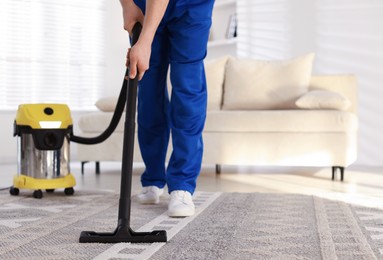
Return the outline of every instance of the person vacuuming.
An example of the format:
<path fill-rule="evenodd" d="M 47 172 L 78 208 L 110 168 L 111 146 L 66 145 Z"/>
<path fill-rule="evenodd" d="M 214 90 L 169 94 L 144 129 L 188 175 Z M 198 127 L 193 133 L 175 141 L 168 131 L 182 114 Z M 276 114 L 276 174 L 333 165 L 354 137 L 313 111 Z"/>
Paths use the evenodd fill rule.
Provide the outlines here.
<path fill-rule="evenodd" d="M 142 192 L 135 197 L 139 202 L 145 204 L 157 204 L 166 184 L 170 195 L 170 201 L 168 207 L 168 216 L 173 217 L 186 217 L 195 214 L 195 206 L 191 198 L 196 188 L 196 183 L 201 167 L 203 151 L 202 132 L 205 124 L 207 100 L 207 89 L 203 61 L 206 56 L 209 33 L 212 21 L 212 11 L 215 0 L 120 0 L 123 9 L 124 29 L 131 33 L 134 23 L 139 22 L 143 24 L 142 33 L 137 43 L 127 52 L 127 63 L 131 68 L 129 77 L 134 78 L 138 72 L 139 81 L 138 104 L 138 139 L 142 157 L 145 164 L 145 169 L 141 177 L 141 181 L 143 188 Z M 165 162 L 170 133 L 171 134 L 173 150 L 166 169 Z M 169 67 L 172 90 L 170 101 L 167 89 L 167 75 Z"/>

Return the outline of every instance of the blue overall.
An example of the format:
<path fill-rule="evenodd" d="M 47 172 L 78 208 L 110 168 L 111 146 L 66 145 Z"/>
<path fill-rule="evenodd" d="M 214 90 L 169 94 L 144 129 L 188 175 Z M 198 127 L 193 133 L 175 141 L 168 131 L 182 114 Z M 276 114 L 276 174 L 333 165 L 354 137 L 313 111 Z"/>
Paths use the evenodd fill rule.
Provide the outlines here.
<path fill-rule="evenodd" d="M 202 132 L 205 124 L 207 100 L 206 82 L 203 61 L 206 55 L 207 44 L 211 23 L 211 19 L 214 0 L 170 0 L 164 16 L 157 30 L 153 41 L 149 69 L 139 83 L 138 96 L 138 138 L 142 157 L 145 164 L 145 170 L 141 177 L 142 186 L 155 186 L 162 188 L 167 184 L 169 193 L 175 190 L 185 190 L 193 194 L 195 190 L 197 178 L 200 172 L 203 152 Z M 173 150 L 166 170 L 165 163 L 170 133 L 171 133 Z M 170 64 L 170 77 L 172 88 L 170 101 L 167 89 L 167 75 Z M 145 0 L 134 0 L 137 6 L 145 13 Z"/>

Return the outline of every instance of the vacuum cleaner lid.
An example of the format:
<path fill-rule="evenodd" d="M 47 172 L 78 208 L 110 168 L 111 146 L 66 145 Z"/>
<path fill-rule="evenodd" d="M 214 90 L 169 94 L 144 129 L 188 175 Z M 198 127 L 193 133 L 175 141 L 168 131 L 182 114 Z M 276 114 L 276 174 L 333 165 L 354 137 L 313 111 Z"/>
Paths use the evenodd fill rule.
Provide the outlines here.
<path fill-rule="evenodd" d="M 15 124 L 18 126 L 28 126 L 33 129 L 66 129 L 72 126 L 73 122 L 70 113 L 69 107 L 64 104 L 20 104 L 16 115 Z"/>

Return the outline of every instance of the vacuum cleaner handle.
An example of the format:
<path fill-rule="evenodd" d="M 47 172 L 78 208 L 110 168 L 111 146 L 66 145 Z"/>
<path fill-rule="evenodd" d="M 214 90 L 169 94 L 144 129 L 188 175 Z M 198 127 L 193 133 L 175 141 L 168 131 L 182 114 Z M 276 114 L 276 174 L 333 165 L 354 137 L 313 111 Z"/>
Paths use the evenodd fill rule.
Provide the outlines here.
<path fill-rule="evenodd" d="M 134 82 L 134 79 L 129 79 L 130 83 L 125 77 L 129 75 L 129 66 L 126 70 L 125 75 L 123 83 L 118 99 L 115 110 L 110 123 L 108 127 L 98 136 L 94 137 L 85 137 L 75 136 L 72 131 L 70 138 L 70 140 L 77 143 L 89 145 L 96 144 L 100 143 L 104 141 L 113 133 L 117 126 L 121 118 L 125 105 L 127 98 L 127 93 L 128 83 L 133 86 Z M 131 43 L 132 47 L 138 40 L 142 29 L 142 25 L 137 22 L 134 26 L 132 32 Z M 136 75 L 136 80 L 138 77 Z"/>
<path fill-rule="evenodd" d="M 134 46 L 138 40 L 141 33 L 142 27 L 142 26 L 138 21 L 134 26 L 132 30 L 131 42 L 131 46 Z M 130 67 L 127 67 L 125 75 L 125 77 L 128 77 L 129 79 L 129 73 Z M 137 78 L 137 75 L 136 76 Z"/>
<path fill-rule="evenodd" d="M 138 75 L 134 79 L 124 80 L 124 85 L 128 84 L 127 104 L 125 116 L 122 163 L 120 194 L 118 216 L 118 225 L 114 232 L 103 232 L 85 231 L 81 232 L 79 242 L 84 243 L 94 242 L 103 243 L 119 243 L 123 242 L 140 243 L 167 242 L 167 234 L 166 230 L 155 230 L 151 232 L 134 232 L 130 226 L 131 200 L 131 194 L 133 162 L 134 141 L 135 131 L 135 117 L 138 82 Z M 133 29 L 132 46 L 136 43 L 141 30 L 141 24 L 136 24 Z M 129 70 L 127 70 L 126 75 L 128 75 Z"/>
<path fill-rule="evenodd" d="M 131 46 L 134 46 L 138 40 L 141 33 L 142 27 L 141 23 L 137 22 L 134 26 L 132 30 Z"/>

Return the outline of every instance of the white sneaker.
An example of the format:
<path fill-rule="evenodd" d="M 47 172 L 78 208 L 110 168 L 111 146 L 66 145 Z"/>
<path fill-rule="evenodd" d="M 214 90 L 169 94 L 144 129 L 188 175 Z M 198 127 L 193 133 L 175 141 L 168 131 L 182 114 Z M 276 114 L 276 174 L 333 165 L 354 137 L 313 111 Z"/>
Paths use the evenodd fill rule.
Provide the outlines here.
<path fill-rule="evenodd" d="M 170 193 L 170 201 L 168 207 L 168 216 L 173 217 L 186 217 L 194 215 L 195 211 L 195 207 L 193 202 L 192 199 L 192 195 L 187 191 L 179 190 L 175 190 Z"/>
<path fill-rule="evenodd" d="M 160 197 L 163 193 L 164 189 L 159 188 L 156 186 L 146 186 L 148 187 L 143 187 L 143 188 L 140 194 L 136 195 L 137 201 L 142 204 L 158 204 L 160 201 Z"/>

